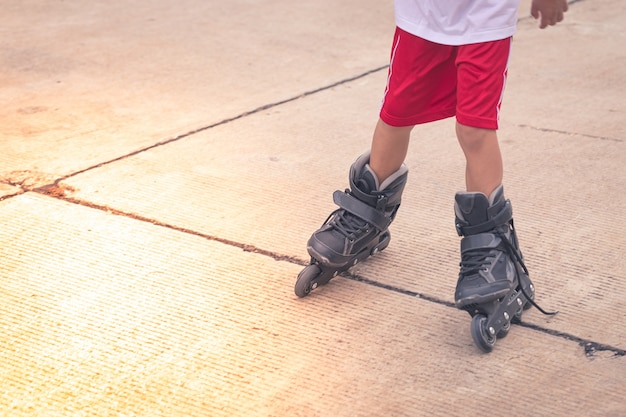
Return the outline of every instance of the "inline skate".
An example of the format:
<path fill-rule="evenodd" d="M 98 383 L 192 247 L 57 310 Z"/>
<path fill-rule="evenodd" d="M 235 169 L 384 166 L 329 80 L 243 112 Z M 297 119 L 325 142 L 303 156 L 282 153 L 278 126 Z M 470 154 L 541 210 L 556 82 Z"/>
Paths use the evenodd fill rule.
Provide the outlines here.
<path fill-rule="evenodd" d="M 339 208 L 332 212 L 320 228 L 312 234 L 307 244 L 307 249 L 311 259 L 309 264 L 299 273 L 295 286 L 295 292 L 298 297 L 303 297 L 319 286 L 327 283 L 335 276 L 387 247 L 390 241 L 389 226 L 394 219 L 400 205 L 401 195 L 407 181 L 408 169 L 404 164 L 381 184 L 369 165 L 369 152 L 360 156 L 350 168 L 349 179 L 350 189 L 334 192 L 333 199 Z"/>
<path fill-rule="evenodd" d="M 520 323 L 523 310 L 535 305 L 543 314 L 557 314 L 545 312 L 534 303 L 535 290 L 531 281 L 520 250 L 513 220 L 511 202 L 504 198 L 503 187 L 500 186 L 488 197 L 481 193 L 471 192 L 458 192 L 455 197 L 456 229 L 461 239 L 461 258 L 460 271 L 455 293 L 455 303 L 458 309 L 466 310 L 472 317 L 471 334 L 476 345 L 485 352 L 491 352 L 497 339 L 506 336 L 512 323 Z"/>

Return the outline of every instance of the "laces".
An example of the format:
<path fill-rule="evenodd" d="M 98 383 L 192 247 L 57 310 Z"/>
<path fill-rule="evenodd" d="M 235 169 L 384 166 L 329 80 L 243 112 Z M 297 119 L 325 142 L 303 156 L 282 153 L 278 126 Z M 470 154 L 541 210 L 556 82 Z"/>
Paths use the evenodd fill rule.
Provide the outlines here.
<path fill-rule="evenodd" d="M 490 257 L 485 255 L 491 251 L 487 250 L 477 250 L 473 251 L 469 251 L 463 256 L 460 264 L 461 270 L 460 272 L 463 277 L 472 275 L 481 271 L 489 270 L 487 269 L 490 264 Z"/>
<path fill-rule="evenodd" d="M 348 239 L 353 240 L 357 237 L 357 235 L 367 231 L 371 226 L 365 221 L 345 210 L 340 208 L 331 213 L 324 223 L 332 226 L 334 230 L 335 230 Z"/>
<path fill-rule="evenodd" d="M 501 239 L 505 244 L 508 254 L 519 264 L 523 271 L 526 276 L 530 276 L 528 270 L 519 252 L 510 241 L 506 237 L 501 231 L 496 231 L 496 233 Z M 558 310 L 549 312 L 545 310 L 536 303 L 526 292 L 521 282 L 520 273 L 519 268 L 515 267 L 515 272 L 517 283 L 517 285 L 530 304 L 538 310 L 545 315 L 554 315 L 558 314 Z M 511 229 L 514 234 L 514 228 L 511 223 Z"/>
<path fill-rule="evenodd" d="M 520 268 L 525 275 L 529 277 L 529 272 L 522 258 L 520 253 L 514 245 L 502 230 L 495 229 L 493 232 L 499 237 L 504 244 L 504 249 L 508 256 L 516 263 L 515 272 L 516 285 L 531 305 L 545 315 L 556 315 L 559 311 L 553 311 L 549 312 L 540 307 L 526 291 L 522 282 L 520 275 Z M 487 255 L 491 250 L 478 249 L 473 251 L 469 251 L 463 255 L 460 265 L 461 269 L 460 276 L 464 279 L 482 271 L 487 271 L 490 265 L 490 259 L 493 258 Z M 515 234 L 514 225 L 511 222 L 511 230 L 513 237 Z"/>

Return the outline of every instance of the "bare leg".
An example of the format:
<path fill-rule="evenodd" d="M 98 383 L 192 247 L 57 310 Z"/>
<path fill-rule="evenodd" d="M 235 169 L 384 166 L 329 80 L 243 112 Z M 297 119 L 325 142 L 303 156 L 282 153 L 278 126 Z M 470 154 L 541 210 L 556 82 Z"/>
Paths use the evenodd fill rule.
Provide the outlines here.
<path fill-rule="evenodd" d="M 387 124 L 379 119 L 374 132 L 372 143 L 370 159 L 370 167 L 376 174 L 381 183 L 400 168 L 406 157 L 408 149 L 411 129 L 412 131 L 413 126 L 401 127 L 394 127 Z"/>
<path fill-rule="evenodd" d="M 466 158 L 466 183 L 467 191 L 472 192 L 481 192 L 488 196 L 502 183 L 503 175 L 503 164 L 496 131 L 471 127 L 457 123 L 456 128 L 457 137 Z"/>

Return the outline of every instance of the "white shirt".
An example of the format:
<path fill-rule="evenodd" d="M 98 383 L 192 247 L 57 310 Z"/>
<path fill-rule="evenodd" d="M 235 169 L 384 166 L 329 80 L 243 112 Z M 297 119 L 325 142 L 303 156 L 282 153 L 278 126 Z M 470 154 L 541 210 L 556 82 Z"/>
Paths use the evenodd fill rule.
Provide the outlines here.
<path fill-rule="evenodd" d="M 516 28 L 519 0 L 395 0 L 396 25 L 407 32 L 435 43 L 454 45 L 468 44 L 498 40 L 507 38 L 515 34 Z"/>

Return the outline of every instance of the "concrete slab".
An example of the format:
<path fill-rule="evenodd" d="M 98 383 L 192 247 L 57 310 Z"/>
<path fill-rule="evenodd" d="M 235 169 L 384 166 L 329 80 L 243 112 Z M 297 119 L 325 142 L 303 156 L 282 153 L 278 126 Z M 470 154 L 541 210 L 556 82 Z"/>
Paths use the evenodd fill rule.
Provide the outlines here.
<path fill-rule="evenodd" d="M 0 106 L 0 177 L 23 182 L 31 188 L 49 183 L 59 177 L 245 113 L 270 103 L 287 99 L 386 64 L 393 20 L 392 2 L 368 1 L 335 2 L 323 0 L 307 5 L 282 0 L 210 2 L 160 0 L 151 2 L 95 1 L 88 3 L 11 0 L 4 3 L 0 23 Z"/>
<path fill-rule="evenodd" d="M 439 304 L 342 279 L 321 297 L 300 300 L 291 294 L 291 281 L 299 266 L 175 230 L 30 193 L 0 202 L 0 218 L 5 226 L 0 232 L 0 255 L 4 265 L 0 322 L 4 337 L 0 340 L 1 414 L 15 416 L 54 415 L 323 416 L 422 415 L 474 415 L 496 407 L 501 414 L 532 415 L 569 415 L 582 412 L 586 415 L 619 416 L 625 411 L 621 391 L 626 362 L 617 357 L 598 357 L 590 361 L 573 342 L 524 328 L 515 328 L 516 337 L 502 340 L 502 348 L 487 356 L 479 353 L 468 338 L 459 337 L 459 328 L 465 320 Z M 514 398 L 524 398 L 524 408 Z"/>

